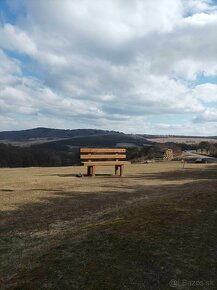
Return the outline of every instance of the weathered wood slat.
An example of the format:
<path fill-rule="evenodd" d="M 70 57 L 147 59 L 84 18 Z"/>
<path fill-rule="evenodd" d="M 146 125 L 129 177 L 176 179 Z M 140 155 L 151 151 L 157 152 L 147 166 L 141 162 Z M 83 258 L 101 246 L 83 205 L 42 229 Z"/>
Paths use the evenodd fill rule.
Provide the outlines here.
<path fill-rule="evenodd" d="M 126 153 L 126 149 L 124 148 L 81 148 L 80 151 L 82 153 Z"/>
<path fill-rule="evenodd" d="M 95 161 L 91 161 L 87 162 L 80 162 L 85 166 L 106 166 L 121 165 L 126 165 L 131 163 L 128 161 L 99 161 L 93 162 Z"/>
<path fill-rule="evenodd" d="M 88 160 L 97 159 L 126 159 L 126 154 L 84 154 L 86 155 L 82 154 L 80 156 L 81 159 L 90 159 Z"/>

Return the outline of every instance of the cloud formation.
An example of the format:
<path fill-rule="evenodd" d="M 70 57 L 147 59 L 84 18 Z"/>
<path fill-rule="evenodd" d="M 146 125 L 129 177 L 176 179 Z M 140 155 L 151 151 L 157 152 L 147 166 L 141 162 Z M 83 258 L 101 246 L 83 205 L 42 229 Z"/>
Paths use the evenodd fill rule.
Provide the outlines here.
<path fill-rule="evenodd" d="M 113 129 L 127 132 L 181 134 L 203 134 L 217 135 L 216 127 L 217 89 L 217 40 L 216 36 L 217 20 L 217 8 L 213 2 L 208 0 L 189 1 L 183 0 L 127 0 L 95 0 L 91 1 L 83 0 L 46 0 L 8 0 L 7 5 L 16 17 L 12 20 L 6 14 L 0 26 L 0 106 L 1 118 L 5 121 L 0 124 L 0 130 L 41 126 L 73 128 L 81 127 Z"/>

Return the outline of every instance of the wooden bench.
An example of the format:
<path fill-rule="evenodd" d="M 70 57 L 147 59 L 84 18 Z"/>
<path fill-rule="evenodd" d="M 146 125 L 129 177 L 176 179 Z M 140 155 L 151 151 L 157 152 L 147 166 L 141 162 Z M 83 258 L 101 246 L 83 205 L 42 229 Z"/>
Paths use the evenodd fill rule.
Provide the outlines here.
<path fill-rule="evenodd" d="M 80 159 L 85 161 L 80 162 L 85 166 L 87 166 L 87 175 L 90 176 L 95 176 L 95 167 L 98 166 L 115 166 L 115 175 L 118 175 L 118 170 L 120 176 L 123 176 L 124 165 L 131 163 L 127 161 L 123 161 L 123 159 L 126 159 L 126 149 L 124 148 L 81 148 L 80 151 Z"/>

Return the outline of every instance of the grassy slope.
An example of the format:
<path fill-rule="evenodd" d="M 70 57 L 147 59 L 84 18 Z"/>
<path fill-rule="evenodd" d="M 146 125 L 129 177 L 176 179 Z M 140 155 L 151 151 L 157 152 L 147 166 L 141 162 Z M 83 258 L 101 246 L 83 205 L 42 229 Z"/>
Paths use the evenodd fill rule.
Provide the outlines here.
<path fill-rule="evenodd" d="M 163 289 L 168 290 L 170 279 L 211 281 L 215 284 L 207 289 L 216 289 L 217 221 L 217 196 L 216 191 L 217 179 L 216 166 L 198 165 L 189 165 L 184 171 L 178 163 L 133 165 L 127 169 L 125 178 L 118 178 L 107 176 L 101 176 L 94 178 L 74 178 L 73 173 L 84 170 L 80 168 L 26 169 L 13 169 L 1 170 L 2 179 L 0 180 L 2 217 L 1 246 L 1 279 L 2 289 Z"/>
<path fill-rule="evenodd" d="M 106 134 L 114 133 L 114 131 L 109 131 L 93 129 L 74 129 L 70 130 L 60 129 L 44 128 L 40 127 L 40 128 L 29 129 L 25 130 L 15 131 L 6 131 L 0 132 L 0 140 L 23 141 L 28 140 L 34 138 L 34 139 L 47 138 L 71 138 L 75 136 L 83 136 Z"/>
<path fill-rule="evenodd" d="M 67 150 L 68 146 L 78 146 L 85 147 L 89 146 L 94 147 L 111 147 L 116 146 L 117 143 L 129 143 L 141 146 L 144 144 L 152 144 L 153 142 L 147 140 L 141 137 L 136 138 L 129 135 L 117 133 L 113 134 L 109 133 L 111 134 L 105 134 L 89 136 L 85 136 L 73 137 L 74 138 L 59 141 L 55 141 L 47 143 L 39 144 L 33 146 L 33 147 L 40 148 L 44 148 L 60 150 Z"/>

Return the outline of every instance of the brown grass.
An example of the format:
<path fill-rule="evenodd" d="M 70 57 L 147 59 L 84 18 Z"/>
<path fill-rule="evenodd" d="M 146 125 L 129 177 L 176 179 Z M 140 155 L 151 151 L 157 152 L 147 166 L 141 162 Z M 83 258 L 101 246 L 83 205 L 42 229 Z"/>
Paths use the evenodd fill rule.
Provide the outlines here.
<path fill-rule="evenodd" d="M 208 138 L 202 138 L 196 137 L 198 138 L 192 137 L 158 137 L 156 138 L 148 138 L 147 140 L 159 143 L 173 142 L 176 143 L 196 144 L 198 144 L 203 141 L 209 142 L 212 143 L 216 143 L 217 141 L 216 139 Z"/>
<path fill-rule="evenodd" d="M 75 176 L 78 172 L 85 173 L 84 167 L 10 169 L 0 169 L 0 208 L 1 212 L 0 261 L 0 281 L 1 289 L 163 289 L 171 289 L 168 282 L 172 279 L 184 280 L 212 281 L 216 283 L 216 257 L 217 197 L 216 190 L 217 180 L 216 165 L 189 164 L 182 170 L 182 164 L 177 162 L 126 166 L 124 178 L 112 176 L 113 168 L 97 168 L 99 175 L 95 178 L 85 177 L 79 178 Z M 196 289 L 216 289 L 217 283 L 206 288 Z"/>

